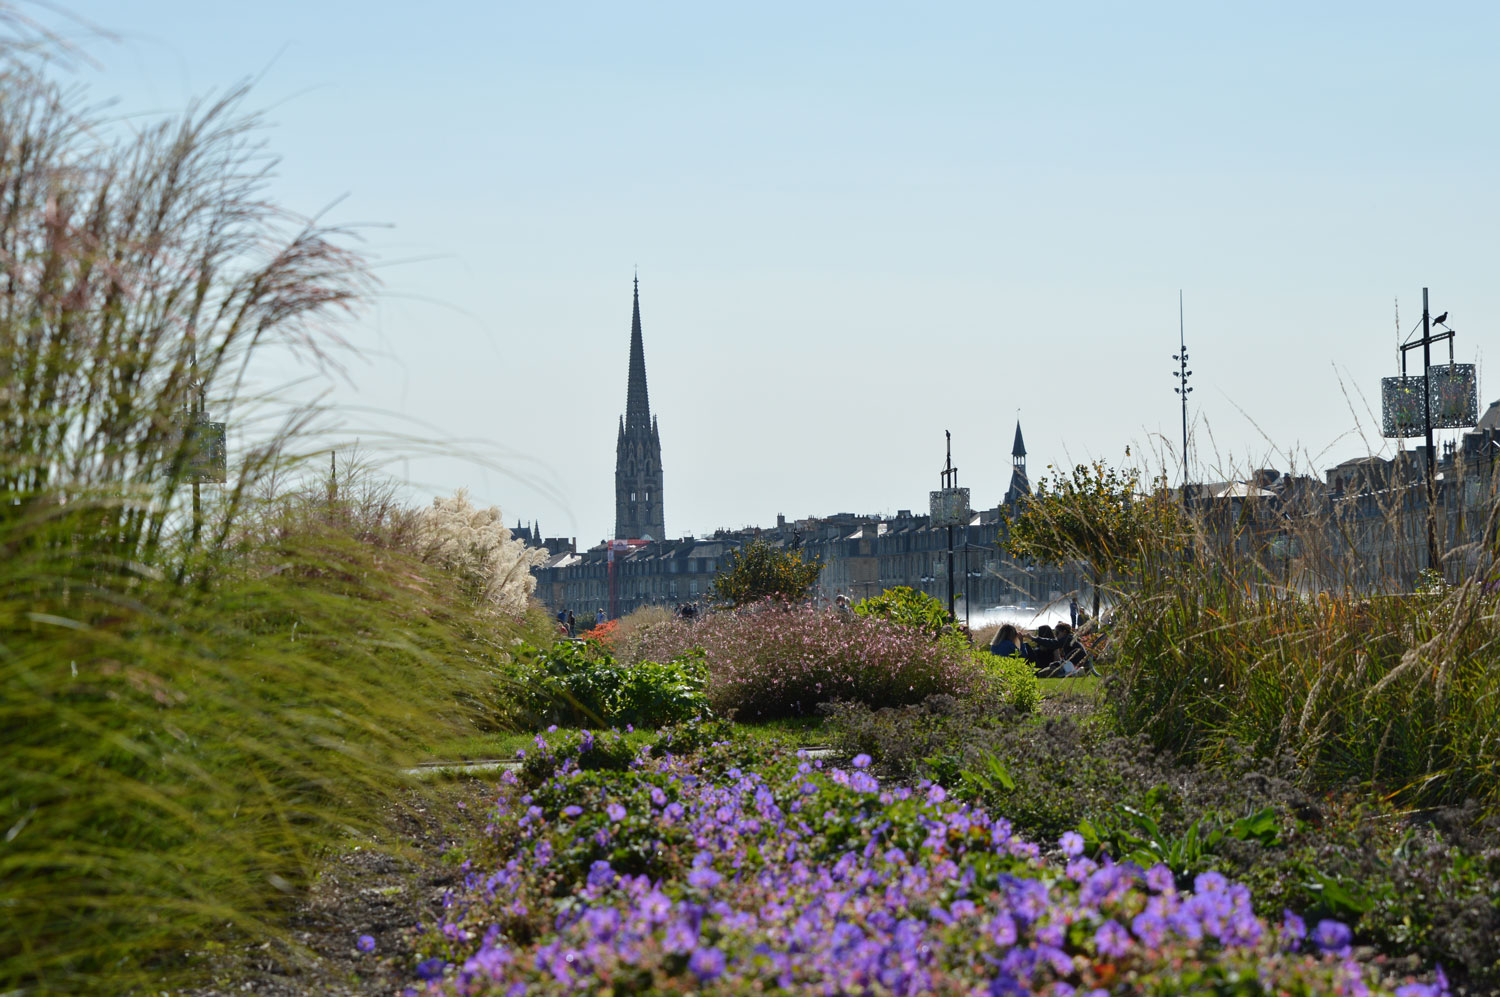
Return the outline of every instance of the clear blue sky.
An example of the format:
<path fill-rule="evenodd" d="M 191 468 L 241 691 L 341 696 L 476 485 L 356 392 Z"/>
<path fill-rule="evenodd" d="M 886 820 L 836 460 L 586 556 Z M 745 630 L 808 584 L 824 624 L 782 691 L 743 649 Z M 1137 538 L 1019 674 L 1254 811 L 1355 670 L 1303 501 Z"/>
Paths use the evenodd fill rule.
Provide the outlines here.
<path fill-rule="evenodd" d="M 517 517 L 590 543 L 612 530 L 615 425 L 624 405 L 632 267 L 639 265 L 651 401 L 661 423 L 667 526 L 673 535 L 838 511 L 921 510 L 941 468 L 944 428 L 976 505 L 993 505 L 1008 484 L 1010 442 L 1019 409 L 1035 475 L 1047 464 L 1157 450 L 1180 434 L 1173 378 L 1179 287 L 1185 292 L 1197 464 L 1287 466 L 1289 451 L 1318 469 L 1378 447 L 1378 378 L 1395 372 L 1394 297 L 1408 330 L 1419 318 L 1422 285 L 1458 331 L 1459 360 L 1481 362 L 1481 406 L 1493 397 L 1482 363 L 1498 322 L 1500 8 L 1490 4 L 637 4 L 228 2 L 83 0 L 70 8 L 120 37 L 83 43 L 99 64 L 76 74 L 125 111 L 171 110 L 253 74 L 283 162 L 276 194 L 293 209 L 314 213 L 345 193 L 332 218 L 390 224 L 367 234 L 386 266 L 381 301 L 348 335 L 372 355 L 352 368 L 341 401 L 423 421 L 440 442 L 463 437 L 503 448 L 516 477 L 444 457 L 404 465 L 429 492 L 463 485 Z M 391 418 L 350 410 L 349 425 L 390 426 Z"/>

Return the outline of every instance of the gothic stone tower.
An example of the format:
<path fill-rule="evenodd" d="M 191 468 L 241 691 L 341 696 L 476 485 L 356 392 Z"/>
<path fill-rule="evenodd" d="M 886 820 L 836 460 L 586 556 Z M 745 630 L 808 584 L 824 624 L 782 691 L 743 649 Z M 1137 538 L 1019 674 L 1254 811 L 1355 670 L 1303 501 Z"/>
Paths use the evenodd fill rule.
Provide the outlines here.
<path fill-rule="evenodd" d="M 662 470 L 658 429 L 649 407 L 640 315 L 638 277 L 635 282 L 626 409 L 620 424 L 617 445 L 615 539 L 662 539 L 666 538 L 662 498 Z"/>

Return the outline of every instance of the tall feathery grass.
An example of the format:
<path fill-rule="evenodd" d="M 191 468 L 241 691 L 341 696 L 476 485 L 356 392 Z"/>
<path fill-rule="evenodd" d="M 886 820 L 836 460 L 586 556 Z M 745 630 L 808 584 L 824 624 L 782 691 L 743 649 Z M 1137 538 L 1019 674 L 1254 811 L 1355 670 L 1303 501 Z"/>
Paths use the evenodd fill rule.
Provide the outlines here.
<path fill-rule="evenodd" d="M 185 953 L 228 941 L 282 937 L 281 919 L 326 848 L 354 834 L 373 842 L 404 788 L 395 769 L 427 741 L 508 719 L 503 687 L 511 638 L 545 639 L 545 628 L 494 611 L 420 542 L 421 523 L 389 495 L 348 480 L 290 493 L 282 486 L 300 414 L 259 445 L 240 444 L 224 484 L 194 486 L 201 439 L 189 429 L 205 408 L 232 424 L 247 411 L 241 387 L 255 355 L 275 344 L 325 362 L 338 345 L 329 322 L 358 305 L 372 281 L 347 232 L 296 219 L 266 200 L 270 161 L 240 92 L 125 136 L 0 44 L 0 847 L 0 993 L 106 993 L 174 986 L 193 968 Z"/>
<path fill-rule="evenodd" d="M 1478 801 L 1491 815 L 1500 811 L 1500 570 L 1495 539 L 1498 507 L 1489 466 L 1470 465 L 1460 488 L 1466 503 L 1439 521 L 1446 554 L 1440 573 L 1422 574 L 1427 547 L 1419 478 L 1336 496 L 1294 480 L 1274 498 L 1254 494 L 1242 501 L 1194 501 L 1175 536 L 1154 537 L 1115 580 L 1117 612 L 1108 642 L 1112 663 L 1108 689 L 1113 713 L 1127 732 L 1144 732 L 1163 748 L 1211 759 L 1249 746 L 1263 756 L 1294 756 L 1310 786 L 1356 782 L 1414 807 Z"/>

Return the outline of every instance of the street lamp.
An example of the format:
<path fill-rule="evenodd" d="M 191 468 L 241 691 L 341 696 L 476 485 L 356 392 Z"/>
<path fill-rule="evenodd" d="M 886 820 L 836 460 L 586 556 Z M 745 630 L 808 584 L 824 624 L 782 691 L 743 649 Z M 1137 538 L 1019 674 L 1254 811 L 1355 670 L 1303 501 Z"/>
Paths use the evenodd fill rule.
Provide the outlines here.
<path fill-rule="evenodd" d="M 1183 491 L 1185 500 L 1188 480 L 1188 438 L 1187 395 L 1194 389 L 1187 383 L 1193 372 L 1187 366 L 1189 357 L 1185 347 L 1185 334 L 1183 320 L 1183 309 L 1182 292 L 1179 291 L 1179 327 L 1180 341 L 1179 354 L 1173 355 L 1172 359 L 1178 362 L 1178 370 L 1173 372 L 1173 376 L 1179 381 L 1174 390 L 1181 398 L 1182 432 Z"/>
<path fill-rule="evenodd" d="M 1474 365 L 1454 363 L 1454 330 L 1446 324 L 1448 311 L 1433 319 L 1429 312 L 1427 288 L 1423 288 L 1422 336 L 1409 339 L 1400 345 L 1401 375 L 1382 379 L 1383 435 L 1388 438 L 1407 438 L 1424 434 L 1426 447 L 1425 457 L 1427 507 L 1426 524 L 1429 570 L 1442 571 L 1436 526 L 1436 454 L 1434 446 L 1433 429 L 1471 427 L 1477 422 L 1477 377 Z M 1423 373 L 1419 379 L 1406 374 L 1406 355 L 1409 350 L 1422 349 Z M 1431 346 L 1444 340 L 1448 341 L 1449 361 L 1446 369 L 1432 366 Z M 1432 333 L 1433 324 L 1443 326 L 1444 332 Z"/>

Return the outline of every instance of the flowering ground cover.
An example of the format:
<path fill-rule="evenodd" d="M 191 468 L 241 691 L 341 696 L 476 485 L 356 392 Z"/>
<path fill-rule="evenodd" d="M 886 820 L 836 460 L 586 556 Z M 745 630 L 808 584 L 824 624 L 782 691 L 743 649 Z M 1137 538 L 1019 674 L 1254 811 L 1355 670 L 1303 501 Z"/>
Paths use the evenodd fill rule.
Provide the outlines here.
<path fill-rule="evenodd" d="M 953 799 L 935 782 L 882 786 L 861 755 L 845 768 L 754 744 L 716 742 L 685 756 L 702 738 L 702 730 L 645 748 L 621 772 L 583 767 L 577 738 L 560 754 L 538 738 L 521 776 L 507 775 L 484 833 L 463 855 L 461 886 L 444 896 L 441 920 L 418 929 L 410 994 L 480 994 L 817 992 L 891 994 L 1320 993 L 1421 995 L 1446 993 L 1446 982 L 1389 979 L 1378 959 L 1356 959 L 1347 927 L 1331 919 L 1309 927 L 1290 914 L 1272 923 L 1254 916 L 1248 889 L 1210 871 L 1184 883 L 1167 870 L 1086 858 L 1077 834 L 1055 843 L 1024 841 L 1004 818 Z"/>

